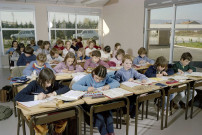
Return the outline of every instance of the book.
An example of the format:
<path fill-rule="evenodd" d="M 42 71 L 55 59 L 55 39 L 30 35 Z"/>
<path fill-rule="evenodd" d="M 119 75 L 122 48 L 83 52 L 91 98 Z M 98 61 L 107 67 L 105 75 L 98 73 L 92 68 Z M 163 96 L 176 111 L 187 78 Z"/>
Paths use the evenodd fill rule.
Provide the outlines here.
<path fill-rule="evenodd" d="M 132 95 L 133 93 L 134 92 L 130 92 L 121 88 L 115 88 L 111 89 L 103 91 L 103 94 L 108 97 L 114 99 L 112 98 L 117 98 L 125 96 Z"/>
<path fill-rule="evenodd" d="M 202 72 L 193 72 L 191 73 L 185 72 L 184 75 L 187 76 L 202 77 Z"/>
<path fill-rule="evenodd" d="M 141 85 L 142 84 L 138 83 L 126 81 L 127 82 L 123 82 L 122 84 L 132 88 L 133 87 Z"/>
<path fill-rule="evenodd" d="M 58 99 L 66 101 L 72 101 L 77 100 L 83 96 L 86 92 L 80 91 L 71 90 L 69 91 L 68 92 L 63 94 L 56 97 Z"/>

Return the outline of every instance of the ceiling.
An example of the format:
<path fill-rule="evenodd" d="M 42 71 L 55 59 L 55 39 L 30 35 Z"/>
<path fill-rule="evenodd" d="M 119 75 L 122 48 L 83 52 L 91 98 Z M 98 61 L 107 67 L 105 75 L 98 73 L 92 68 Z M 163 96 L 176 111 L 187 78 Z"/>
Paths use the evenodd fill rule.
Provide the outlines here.
<path fill-rule="evenodd" d="M 13 2 L 17 3 L 15 2 L 19 3 L 17 2 L 22 3 L 38 3 L 51 4 L 66 5 L 84 6 L 91 7 L 102 7 L 108 2 L 110 1 L 108 0 L 0 0 L 0 2 Z"/>

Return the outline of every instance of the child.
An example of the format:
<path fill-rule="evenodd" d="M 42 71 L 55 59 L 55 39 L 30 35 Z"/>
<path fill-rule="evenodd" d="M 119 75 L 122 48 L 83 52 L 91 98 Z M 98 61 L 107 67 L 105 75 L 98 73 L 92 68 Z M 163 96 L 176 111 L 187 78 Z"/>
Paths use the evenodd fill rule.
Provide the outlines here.
<path fill-rule="evenodd" d="M 57 42 L 55 46 L 53 47 L 56 48 L 59 50 L 59 54 L 62 55 L 64 47 L 64 42 L 60 39 L 58 40 L 57 41 Z"/>
<path fill-rule="evenodd" d="M 191 72 L 196 72 L 196 68 L 190 65 L 189 64 L 191 60 L 192 62 L 192 55 L 188 52 L 186 52 L 182 54 L 180 61 L 174 64 L 173 67 L 175 73 L 177 73 L 177 72 L 181 74 L 184 74 L 184 72 L 193 73 Z M 173 100 L 174 102 L 174 108 L 177 109 L 178 109 L 180 104 L 181 108 L 185 108 L 186 100 L 187 99 L 184 92 L 185 91 L 178 93 Z M 192 98 L 192 94 L 193 92 L 191 89 L 189 95 L 189 100 L 188 100 L 189 102 Z M 195 97 L 197 93 L 195 91 L 194 95 Z"/>
<path fill-rule="evenodd" d="M 72 43 L 71 48 L 75 50 L 73 51 L 78 51 L 79 47 L 75 45 L 77 45 L 77 39 L 73 38 L 75 39 L 72 39 Z"/>
<path fill-rule="evenodd" d="M 29 63 L 36 60 L 36 56 L 32 53 L 34 52 L 33 48 L 32 48 L 28 46 L 27 46 L 24 51 L 25 52 L 21 54 L 17 62 L 17 66 L 25 66 L 29 65 Z"/>
<path fill-rule="evenodd" d="M 36 45 L 35 40 L 31 40 L 29 45 L 27 45 L 31 47 L 35 50 L 33 51 L 37 51 L 39 47 L 39 46 Z"/>
<path fill-rule="evenodd" d="M 29 83 L 27 87 L 26 87 L 16 95 L 15 100 L 21 102 L 25 102 L 29 101 L 40 100 L 54 96 L 58 95 L 63 94 L 69 91 L 69 88 L 66 86 L 60 84 L 56 81 L 55 80 L 55 76 L 52 70 L 48 68 L 44 68 L 40 73 L 38 78 L 35 80 Z M 59 120 L 61 121 L 57 121 L 54 125 L 55 125 L 55 132 L 58 133 L 58 134 L 63 132 L 67 124 L 67 121 L 65 120 Z M 35 128 L 36 133 L 42 134 L 43 133 L 38 131 L 42 131 L 38 129 L 43 127 L 44 131 L 48 132 L 48 127 L 44 125 L 36 125 Z M 59 127 L 56 123 L 58 123 L 58 122 L 64 126 Z M 38 95 L 35 94 L 38 93 Z M 62 132 L 57 132 L 60 131 Z"/>
<path fill-rule="evenodd" d="M 77 82 L 73 84 L 72 89 L 74 90 L 78 90 L 91 92 L 95 90 L 96 88 L 103 87 L 103 90 L 107 90 L 113 88 L 119 87 L 120 84 L 115 80 L 111 78 L 107 75 L 107 71 L 106 67 L 100 65 L 93 70 L 92 73 L 87 75 L 81 79 Z M 104 112 L 93 114 L 95 115 L 94 120 L 94 127 L 95 125 L 98 129 L 101 135 L 114 135 L 113 121 L 112 112 L 110 111 L 106 111 Z M 87 110 L 88 106 L 87 107 L 83 106 L 83 108 Z"/>
<path fill-rule="evenodd" d="M 65 73 L 69 73 L 82 72 L 84 71 L 82 67 L 79 65 L 78 66 L 76 62 L 75 55 L 71 52 L 69 52 L 64 59 L 64 61 L 60 63 L 55 67 L 54 66 L 54 70 L 58 73 L 62 72 Z"/>
<path fill-rule="evenodd" d="M 76 46 L 79 48 L 83 48 L 83 45 L 81 41 L 82 41 L 82 37 L 77 37 L 77 42 Z"/>
<path fill-rule="evenodd" d="M 138 57 L 134 58 L 133 63 L 134 65 L 143 64 L 154 64 L 154 61 L 151 59 L 150 59 L 146 56 L 147 52 L 145 48 L 141 47 L 138 51 L 138 55 L 140 55 Z"/>
<path fill-rule="evenodd" d="M 123 68 L 122 68 L 115 73 L 115 79 L 119 82 L 121 83 L 125 81 L 129 81 L 131 82 L 135 80 L 133 79 L 140 79 L 144 84 L 147 80 L 147 77 L 144 75 L 137 72 L 132 66 L 132 57 L 128 54 L 124 56 L 123 61 Z M 131 118 L 134 118 L 135 116 L 135 105 L 134 105 L 136 98 L 136 96 L 131 96 L 130 98 L 129 96 L 130 104 L 131 104 L 130 107 L 130 114 Z"/>
<path fill-rule="evenodd" d="M 71 52 L 75 54 L 74 48 L 73 50 L 71 47 L 71 42 L 70 41 L 66 41 L 65 44 L 65 48 L 63 50 L 63 57 L 65 57 L 68 52 Z"/>
<path fill-rule="evenodd" d="M 111 58 L 110 54 L 111 50 L 111 47 L 109 46 L 105 46 L 103 50 L 99 51 L 101 52 L 101 60 L 105 61 L 109 61 L 110 57 Z"/>
<path fill-rule="evenodd" d="M 79 49 L 76 54 L 75 56 L 78 64 L 80 62 L 85 62 L 85 49 L 83 48 L 79 48 Z"/>
<path fill-rule="evenodd" d="M 120 43 L 116 43 L 114 47 L 114 50 L 112 54 L 112 57 L 115 57 L 117 52 L 121 47 L 121 44 Z"/>
<path fill-rule="evenodd" d="M 122 60 L 125 55 L 125 51 L 123 49 L 119 49 L 116 54 L 115 57 L 114 56 L 111 60 L 110 58 L 110 63 L 113 62 L 114 63 L 116 67 L 118 67 L 122 65 Z M 113 64 L 113 66 L 114 66 L 114 65 Z"/>
<path fill-rule="evenodd" d="M 18 42 L 16 41 L 12 41 L 12 45 L 10 49 L 6 51 L 6 54 L 11 54 L 16 50 L 18 46 Z"/>
<path fill-rule="evenodd" d="M 13 66 L 16 66 L 17 64 L 18 58 L 19 60 L 20 55 L 24 53 L 25 47 L 23 43 L 21 43 L 17 46 L 19 47 L 15 50 L 17 51 L 14 51 L 12 55 L 11 60 L 12 62 L 13 60 L 14 64 Z"/>
<path fill-rule="evenodd" d="M 36 61 L 32 61 L 23 71 L 23 75 L 29 76 L 32 75 L 33 71 L 36 71 L 36 75 L 39 75 L 39 73 L 42 69 L 47 68 L 49 68 L 54 71 L 51 66 L 47 63 L 46 62 L 47 58 L 45 54 L 41 53 L 39 53 L 36 58 Z"/>
<path fill-rule="evenodd" d="M 100 65 L 102 65 L 106 67 L 107 68 L 109 68 L 109 65 L 103 61 L 101 59 L 100 61 L 101 54 L 99 50 L 94 50 L 92 53 L 92 57 L 90 59 L 86 60 L 85 64 L 84 65 L 84 69 L 87 69 L 88 67 L 95 68 Z"/>
<path fill-rule="evenodd" d="M 63 58 L 59 55 L 59 53 L 58 49 L 54 48 L 52 48 L 50 52 L 51 53 L 47 55 L 47 62 L 51 64 L 58 64 L 58 63 L 63 61 L 65 59 Z"/>
<path fill-rule="evenodd" d="M 40 53 L 46 54 L 46 55 L 50 54 L 50 42 L 48 41 L 44 41 L 41 47 L 41 48 L 38 49 L 35 53 L 35 55 L 38 55 Z"/>
<path fill-rule="evenodd" d="M 97 45 L 96 44 L 96 40 L 92 39 L 94 40 L 89 39 L 86 41 L 87 45 L 89 45 L 90 40 L 91 41 L 94 42 L 94 48 L 100 50 L 101 50 L 101 47 Z M 85 49 L 89 48 L 89 46 L 87 46 Z"/>
<path fill-rule="evenodd" d="M 43 40 L 38 40 L 37 43 L 38 48 L 39 47 L 37 50 L 40 48 L 41 48 L 42 44 L 43 44 Z"/>
<path fill-rule="evenodd" d="M 90 55 L 92 51 L 96 50 L 94 47 L 94 42 L 92 41 L 90 41 L 88 47 L 87 49 L 86 47 L 85 55 L 86 53 L 86 58 L 84 59 L 90 59 Z"/>

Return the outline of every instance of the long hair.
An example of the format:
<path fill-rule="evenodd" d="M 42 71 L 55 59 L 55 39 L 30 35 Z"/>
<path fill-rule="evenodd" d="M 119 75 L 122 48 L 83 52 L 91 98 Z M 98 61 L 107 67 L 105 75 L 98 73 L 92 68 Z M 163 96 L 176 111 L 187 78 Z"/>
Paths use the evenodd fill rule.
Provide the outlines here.
<path fill-rule="evenodd" d="M 13 44 L 16 42 L 19 43 L 15 40 L 13 41 L 12 42 L 11 48 L 12 46 L 13 48 Z"/>
<path fill-rule="evenodd" d="M 41 70 L 39 74 L 39 77 L 37 78 L 37 82 L 45 91 L 46 89 L 46 85 L 45 87 L 46 83 L 47 82 L 51 82 L 51 85 L 53 88 L 55 80 L 55 76 L 52 70 L 48 68 L 45 68 Z"/>
<path fill-rule="evenodd" d="M 79 49 L 77 52 L 77 53 L 80 51 L 82 54 L 82 60 L 85 59 L 85 49 L 83 48 L 79 48 Z M 81 59 L 78 57 L 78 54 L 77 55 L 76 59 L 79 60 Z"/>
<path fill-rule="evenodd" d="M 20 49 L 23 48 L 24 48 L 24 49 L 23 53 L 25 51 L 25 47 L 23 43 L 19 43 L 18 45 L 18 49 L 17 47 L 16 51 L 20 56 L 21 54 L 22 53 Z"/>
<path fill-rule="evenodd" d="M 163 56 L 161 56 L 157 58 L 155 64 L 154 62 L 154 67 L 157 69 L 158 66 L 165 67 L 165 70 L 167 70 L 168 66 L 168 62 L 166 58 Z"/>
<path fill-rule="evenodd" d="M 97 67 L 91 72 L 92 76 L 95 75 L 96 75 L 102 78 L 105 78 L 107 74 L 107 70 L 106 67 L 105 67 L 101 65 L 100 65 Z"/>
<path fill-rule="evenodd" d="M 73 65 L 75 70 L 77 62 L 75 57 L 74 53 L 70 52 L 68 53 L 67 53 L 65 57 L 63 62 L 64 62 L 66 66 L 68 64 L 66 62 L 68 58 L 73 58 L 74 60 Z M 68 68 L 68 67 L 67 66 L 67 68 Z"/>

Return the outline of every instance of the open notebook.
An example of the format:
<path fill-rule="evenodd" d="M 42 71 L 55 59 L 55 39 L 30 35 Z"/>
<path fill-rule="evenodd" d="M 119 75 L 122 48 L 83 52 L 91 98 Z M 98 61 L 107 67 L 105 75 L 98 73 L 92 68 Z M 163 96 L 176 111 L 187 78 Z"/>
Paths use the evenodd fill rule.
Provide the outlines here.
<path fill-rule="evenodd" d="M 186 76 L 191 76 L 202 77 L 202 72 L 194 72 L 190 73 L 186 72 L 183 74 Z"/>
<path fill-rule="evenodd" d="M 108 90 L 102 91 L 103 94 L 108 97 L 114 99 L 112 98 L 124 97 L 122 96 L 132 95 L 133 93 L 128 91 L 121 88 L 112 88 L 114 89 L 110 89 Z"/>

